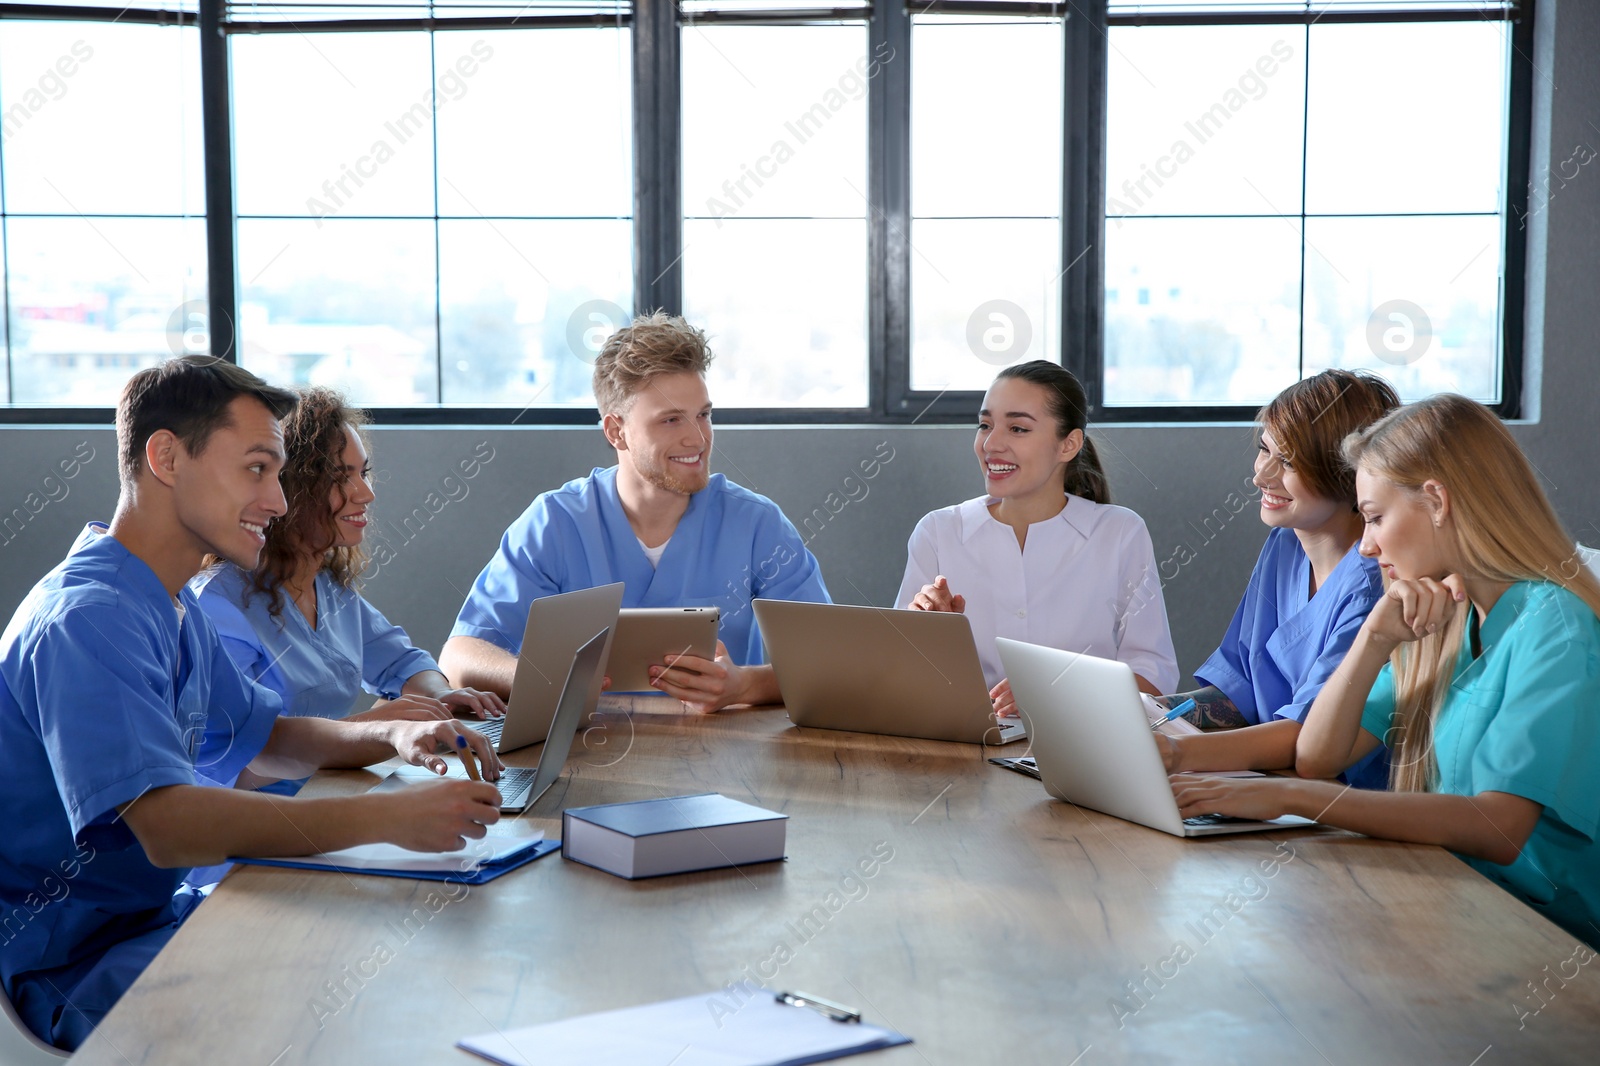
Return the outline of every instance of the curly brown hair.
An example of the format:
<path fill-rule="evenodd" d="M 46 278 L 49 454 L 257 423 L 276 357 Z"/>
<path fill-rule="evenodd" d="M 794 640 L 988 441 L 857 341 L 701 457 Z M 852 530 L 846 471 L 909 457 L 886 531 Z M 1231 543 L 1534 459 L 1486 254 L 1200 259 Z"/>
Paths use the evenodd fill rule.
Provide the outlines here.
<path fill-rule="evenodd" d="M 291 415 L 282 422 L 287 458 L 280 478 L 287 503 L 287 513 L 270 524 L 257 568 L 252 573 L 246 599 L 255 591 L 270 596 L 269 612 L 275 619 L 282 611 L 285 599 L 282 589 L 285 579 L 297 570 L 300 558 L 308 550 L 326 552 L 321 569 L 329 573 L 339 586 L 352 589 L 368 558 L 361 546 L 328 548 L 337 540 L 336 512 L 345 505 L 343 459 L 345 426 L 353 426 L 364 447 L 370 445 L 362 428 L 370 421 L 365 411 L 349 407 L 341 394 L 329 388 L 314 386 L 296 390 L 301 400 Z M 340 503 L 330 509 L 330 499 L 337 490 Z"/>

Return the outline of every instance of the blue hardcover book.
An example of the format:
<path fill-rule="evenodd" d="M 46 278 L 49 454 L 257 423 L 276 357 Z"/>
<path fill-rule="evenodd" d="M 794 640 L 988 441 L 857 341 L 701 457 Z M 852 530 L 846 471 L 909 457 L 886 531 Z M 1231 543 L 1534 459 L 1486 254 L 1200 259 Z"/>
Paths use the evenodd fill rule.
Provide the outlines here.
<path fill-rule="evenodd" d="M 773 861 L 785 858 L 786 815 L 733 800 L 714 792 L 650 800 L 567 809 L 563 815 L 563 857 L 629 879 L 650 877 Z"/>

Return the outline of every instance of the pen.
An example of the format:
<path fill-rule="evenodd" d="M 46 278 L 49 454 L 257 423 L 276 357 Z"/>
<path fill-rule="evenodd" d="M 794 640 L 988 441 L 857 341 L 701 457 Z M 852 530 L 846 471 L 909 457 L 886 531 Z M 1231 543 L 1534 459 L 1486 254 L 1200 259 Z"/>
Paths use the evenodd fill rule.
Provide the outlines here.
<path fill-rule="evenodd" d="M 1195 707 L 1195 701 L 1192 697 L 1170 709 L 1159 721 L 1152 724 L 1152 731 L 1158 729 L 1163 725 L 1181 716 Z"/>
<path fill-rule="evenodd" d="M 474 759 L 473 753 L 466 737 L 458 731 L 456 735 L 456 748 L 462 763 L 470 779 L 475 782 L 483 780 Z"/>

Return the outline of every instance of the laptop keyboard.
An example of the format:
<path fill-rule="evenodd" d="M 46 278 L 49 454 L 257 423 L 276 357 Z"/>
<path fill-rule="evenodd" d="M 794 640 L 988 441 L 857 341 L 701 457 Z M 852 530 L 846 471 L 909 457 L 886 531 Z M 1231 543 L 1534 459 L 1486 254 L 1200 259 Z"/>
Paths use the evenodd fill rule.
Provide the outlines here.
<path fill-rule="evenodd" d="M 477 721 L 460 721 L 460 723 L 485 735 L 493 744 L 498 745 L 502 736 L 504 721 L 503 717 Z"/>
<path fill-rule="evenodd" d="M 530 785 L 536 775 L 536 768 L 506 767 L 498 780 L 489 783 L 494 784 L 500 792 L 502 801 L 508 802 L 514 799 Z"/>

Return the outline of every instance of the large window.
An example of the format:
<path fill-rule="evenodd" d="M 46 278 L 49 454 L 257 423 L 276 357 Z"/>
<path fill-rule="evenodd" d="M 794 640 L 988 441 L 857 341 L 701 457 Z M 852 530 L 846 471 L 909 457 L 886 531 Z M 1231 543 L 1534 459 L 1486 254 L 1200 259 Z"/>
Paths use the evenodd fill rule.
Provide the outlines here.
<path fill-rule="evenodd" d="M 139 23 L 132 16 L 121 22 L 0 21 L 0 172 L 3 230 L 0 234 L 6 293 L 4 402 L 14 405 L 55 408 L 112 405 L 129 373 L 177 353 L 209 349 L 198 55 L 195 29 Z"/>
<path fill-rule="evenodd" d="M 335 385 L 386 421 L 580 422 L 593 417 L 589 375 L 600 341 L 637 311 L 680 311 L 712 335 L 712 390 L 724 417 L 739 421 L 966 421 L 998 367 L 1034 357 L 1061 361 L 1084 379 L 1096 420 L 1242 419 L 1288 383 L 1330 366 L 1378 369 L 1410 397 L 1452 388 L 1519 413 L 1532 6 L 1507 0 L 1084 0 L 396 0 L 374 3 L 142 0 L 129 9 L 74 9 L 72 21 L 39 20 L 40 4 L 0 17 L 0 255 L 6 300 L 3 419 L 108 418 L 127 373 L 175 352 L 215 350 L 279 383 Z"/>
<path fill-rule="evenodd" d="M 627 29 L 561 28 L 535 31 L 497 30 L 235 35 L 232 39 L 241 363 L 275 381 L 339 386 L 356 402 L 385 409 L 426 404 L 529 407 L 591 404 L 588 376 L 594 338 L 618 326 L 632 303 L 629 46 Z"/>
<path fill-rule="evenodd" d="M 1451 389 L 1494 404 L 1501 400 L 1505 176 L 1510 44 L 1505 23 L 1481 21 L 1421 24 L 1191 25 L 1111 28 L 1107 126 L 1104 399 L 1107 405 L 1259 405 L 1300 377 L 1331 367 L 1372 369 L 1389 376 L 1407 399 Z"/>
<path fill-rule="evenodd" d="M 690 25 L 681 32 L 683 139 L 683 308 L 690 319 L 710 332 L 716 357 L 710 377 L 716 403 L 730 407 L 866 408 L 868 402 L 867 257 L 867 93 L 880 65 L 869 57 L 866 26 L 859 22 L 838 25 Z"/>
<path fill-rule="evenodd" d="M 929 15 L 915 17 L 912 25 L 911 129 L 911 389 L 925 391 L 985 389 L 999 366 L 1033 358 L 1060 358 L 1062 95 L 1063 32 L 1061 19 Z"/>

